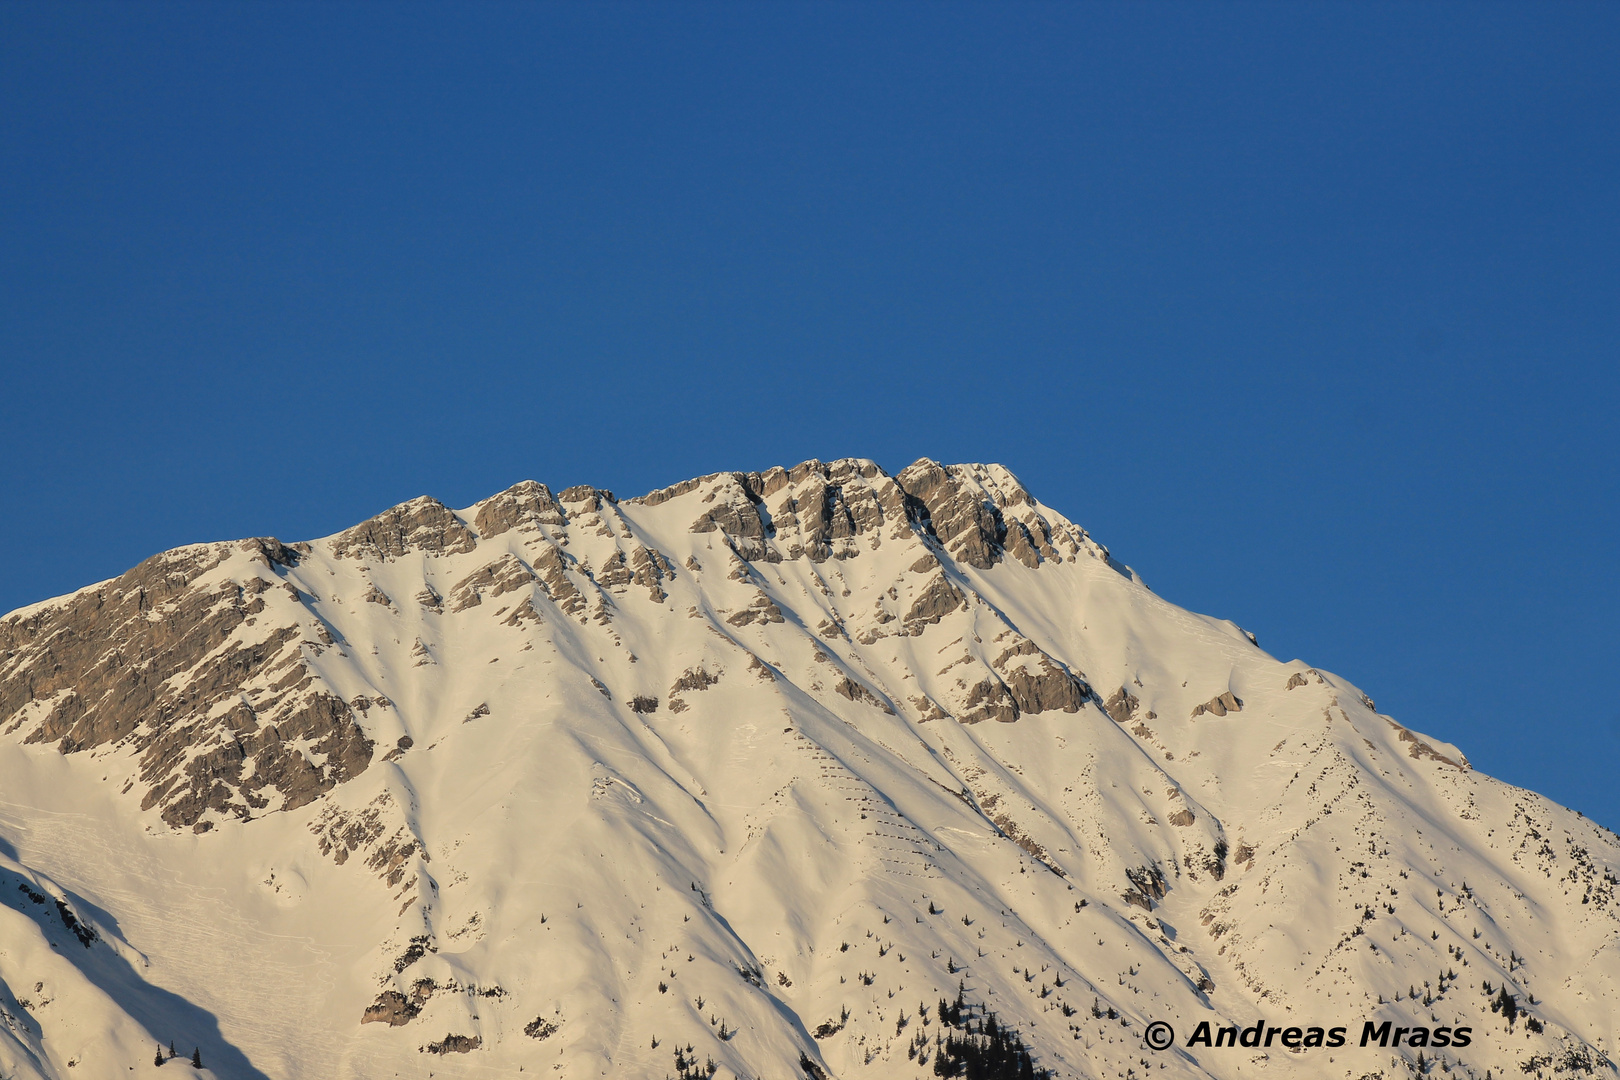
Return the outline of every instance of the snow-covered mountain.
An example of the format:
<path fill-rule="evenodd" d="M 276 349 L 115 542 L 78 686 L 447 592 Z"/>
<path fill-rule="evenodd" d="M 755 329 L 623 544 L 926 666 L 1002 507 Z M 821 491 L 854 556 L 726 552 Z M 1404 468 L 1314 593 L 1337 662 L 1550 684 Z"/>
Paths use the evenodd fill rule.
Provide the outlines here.
<path fill-rule="evenodd" d="M 194 1046 L 210 1074 L 247 1080 L 452 1076 L 669 1077 L 933 1077 L 946 999 L 1012 1030 L 1036 1067 L 1059 1077 L 1611 1075 L 1620 978 L 1619 839 L 1573 812 L 1473 771 L 1461 750 L 1409 730 L 1337 675 L 1268 655 L 1237 625 L 1178 609 L 999 466 L 914 464 L 893 477 L 863 459 L 703 477 L 634 499 L 525 482 L 461 511 L 421 497 L 325 540 L 203 543 L 157 555 L 122 576 L 0 619 L 0 1076 L 81 1080 L 188 1076 Z M 1345 1047 L 1187 1046 L 1203 1020 L 1219 1027 L 1347 1027 Z M 1472 1028 L 1468 1046 L 1359 1046 L 1366 1020 L 1402 1029 Z M 1143 1042 L 1151 1021 L 1173 1024 L 1177 1045 L 1157 1052 Z"/>

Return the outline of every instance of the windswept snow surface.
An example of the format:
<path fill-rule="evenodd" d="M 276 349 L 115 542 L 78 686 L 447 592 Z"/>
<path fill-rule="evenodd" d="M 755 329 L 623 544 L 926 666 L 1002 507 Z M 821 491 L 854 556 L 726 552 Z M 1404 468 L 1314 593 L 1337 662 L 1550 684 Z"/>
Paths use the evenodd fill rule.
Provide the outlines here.
<path fill-rule="evenodd" d="M 459 512 L 419 498 L 334 537 L 289 546 L 267 539 L 179 548 L 114 579 L 0 619 L 0 1076 L 84 1080 L 192 1074 L 182 1059 L 154 1066 L 155 1048 L 199 1049 L 210 1075 L 258 1080 L 454 1076 L 666 1077 L 687 1045 L 721 1077 L 933 1077 L 938 1000 L 958 994 L 1017 1028 L 1039 1066 L 1065 1077 L 1611 1075 L 1620 977 L 1615 836 L 1569 810 L 1473 771 L 1460 749 L 1409 731 L 1339 676 L 1264 653 L 1238 626 L 1178 609 L 999 466 L 915 464 L 893 478 L 865 460 L 703 477 L 635 500 L 527 482 Z M 1343 1048 L 1187 1047 L 1204 1022 L 1349 1029 Z M 1365 1021 L 1473 1028 L 1467 1048 L 1357 1046 Z M 1175 1049 L 1143 1046 L 1150 1021 L 1174 1025 Z"/>

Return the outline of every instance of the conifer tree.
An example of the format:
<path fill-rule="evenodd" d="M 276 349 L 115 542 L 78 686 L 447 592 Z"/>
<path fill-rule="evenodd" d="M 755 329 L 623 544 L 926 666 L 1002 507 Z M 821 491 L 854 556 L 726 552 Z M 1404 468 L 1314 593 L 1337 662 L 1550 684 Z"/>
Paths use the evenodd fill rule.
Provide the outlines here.
<path fill-rule="evenodd" d="M 200 1048 L 195 1048 L 191 1059 L 191 1063 L 193 1067 L 200 1070 L 203 1066 L 200 1054 Z"/>

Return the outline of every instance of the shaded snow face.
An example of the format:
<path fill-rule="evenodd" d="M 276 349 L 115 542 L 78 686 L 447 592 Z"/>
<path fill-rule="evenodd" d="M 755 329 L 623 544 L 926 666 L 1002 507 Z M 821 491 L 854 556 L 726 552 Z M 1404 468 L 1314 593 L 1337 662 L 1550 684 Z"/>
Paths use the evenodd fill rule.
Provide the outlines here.
<path fill-rule="evenodd" d="M 1408 731 L 1335 675 L 1268 656 L 1237 626 L 1177 609 L 1000 467 L 919 462 L 891 477 L 869 461 L 849 460 L 699 478 L 623 503 L 602 489 L 521 484 L 462 511 L 419 498 L 325 540 L 198 545 L 157 556 L 119 578 L 0 619 L 0 894 L 0 955 L 0 1073 L 23 1076 L 126 1077 L 160 1069 L 146 1040 L 199 1050 L 216 1075 L 316 1077 L 463 1072 L 665 1077 L 684 1067 L 734 1076 L 934 1076 L 943 998 L 1015 1028 L 1034 1065 L 1057 1076 L 1407 1073 L 1422 1055 L 1470 1075 L 1606 1065 L 1616 979 L 1616 838 L 1570 812 L 1472 771 L 1460 750 Z M 1187 1048 L 1198 1023 L 1249 1025 L 1350 1026 L 1346 1048 Z M 1473 1030 L 1467 1047 L 1356 1046 L 1362 1021 Z M 1142 1032 L 1157 1020 L 1181 1033 L 1177 1049 L 1148 1050 Z M 59 996 L 28 992 L 48 965 Z"/>

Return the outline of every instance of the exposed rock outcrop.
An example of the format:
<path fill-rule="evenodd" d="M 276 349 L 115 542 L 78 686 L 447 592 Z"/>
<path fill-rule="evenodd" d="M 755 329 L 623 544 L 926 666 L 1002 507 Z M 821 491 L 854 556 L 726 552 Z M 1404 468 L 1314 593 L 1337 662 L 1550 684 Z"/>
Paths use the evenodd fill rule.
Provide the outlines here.
<path fill-rule="evenodd" d="M 909 466 L 896 477 L 897 483 L 920 508 L 919 521 L 941 544 L 952 557 L 977 569 L 989 569 L 999 557 L 1005 532 L 998 513 L 984 498 L 982 492 L 936 462 L 924 459 Z"/>
<path fill-rule="evenodd" d="M 567 515 L 546 486 L 531 480 L 519 483 L 480 504 L 475 521 L 476 532 L 482 539 L 490 539 L 514 529 L 532 528 L 541 525 L 559 527 L 567 525 Z"/>
<path fill-rule="evenodd" d="M 987 718 L 1006 723 L 1015 722 L 1023 713 L 1035 714 L 1051 710 L 1074 713 L 1095 696 L 1084 679 L 1044 652 L 1032 641 L 1021 639 L 1001 653 L 992 664 L 990 674 L 971 687 L 958 718 L 965 723 L 975 723 Z"/>
<path fill-rule="evenodd" d="M 26 742 L 55 742 L 63 754 L 119 743 L 138 751 L 143 808 L 159 807 L 169 825 L 208 829 L 207 815 L 248 817 L 261 811 L 297 808 L 368 767 L 373 748 L 350 705 L 323 685 L 304 660 L 303 647 L 318 649 L 330 636 L 319 622 L 309 625 L 296 589 L 276 580 L 270 568 L 287 564 L 289 550 L 272 539 L 200 546 L 155 556 L 115 580 L 0 623 L 0 715 L 12 718 L 8 730 L 26 726 Z M 250 551 L 266 574 L 240 580 L 210 574 L 236 550 Z M 245 633 L 250 621 L 262 624 L 279 591 L 277 624 Z"/>
<path fill-rule="evenodd" d="M 1104 710 L 1116 723 L 1125 724 L 1132 720 L 1140 703 L 1138 698 L 1127 689 L 1122 687 L 1111 695 L 1103 705 Z"/>
<path fill-rule="evenodd" d="M 480 605 L 485 598 L 494 598 L 535 583 L 537 579 L 532 571 L 513 555 L 507 554 L 480 568 L 457 583 L 450 592 L 449 603 L 451 612 L 459 612 Z"/>
<path fill-rule="evenodd" d="M 436 985 L 429 979 L 419 979 L 414 983 L 409 996 L 396 990 L 386 990 L 379 995 L 375 1003 L 367 1007 L 362 1018 L 362 1023 L 385 1023 L 391 1026 L 403 1026 L 420 1014 L 422 1008 L 433 993 Z"/>
<path fill-rule="evenodd" d="M 924 626 L 938 623 L 942 617 L 966 606 L 965 596 L 941 573 L 933 577 L 916 597 L 903 619 L 909 633 L 914 636 L 921 633 Z"/>
<path fill-rule="evenodd" d="M 425 1047 L 424 1052 L 440 1055 L 450 1053 L 468 1053 L 482 1046 L 482 1036 L 470 1036 L 452 1033 L 447 1034 L 444 1038 Z"/>
<path fill-rule="evenodd" d="M 1218 716 L 1224 716 L 1231 712 L 1237 712 L 1242 710 L 1244 704 L 1230 691 L 1226 691 L 1207 702 L 1194 707 L 1191 713 L 1192 718 L 1207 714 Z"/>
<path fill-rule="evenodd" d="M 394 507 L 338 535 L 332 542 L 332 553 L 339 558 L 375 558 L 382 561 L 399 558 L 411 551 L 420 551 L 429 555 L 464 553 L 473 550 L 478 538 L 450 509 L 431 497 L 423 496 Z"/>

